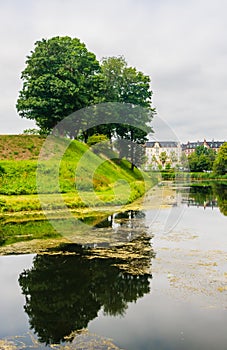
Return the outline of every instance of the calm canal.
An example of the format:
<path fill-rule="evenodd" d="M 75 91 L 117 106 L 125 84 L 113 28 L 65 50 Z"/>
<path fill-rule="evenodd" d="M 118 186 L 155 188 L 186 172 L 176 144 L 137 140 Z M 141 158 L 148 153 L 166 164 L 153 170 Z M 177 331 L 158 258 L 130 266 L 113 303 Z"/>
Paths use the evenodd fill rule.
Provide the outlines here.
<path fill-rule="evenodd" d="M 64 344 L 76 349 L 177 350 L 227 350 L 227 228 L 227 184 L 215 183 L 186 186 L 175 188 L 167 183 L 150 191 L 140 209 L 117 213 L 96 225 L 97 234 L 112 231 L 114 236 L 121 235 L 125 242 L 116 247 L 99 244 L 95 249 L 73 243 L 47 254 L 36 254 L 0 256 L 0 349 L 4 349 L 3 340 L 20 349 L 37 348 L 47 348 L 54 344 Z"/>

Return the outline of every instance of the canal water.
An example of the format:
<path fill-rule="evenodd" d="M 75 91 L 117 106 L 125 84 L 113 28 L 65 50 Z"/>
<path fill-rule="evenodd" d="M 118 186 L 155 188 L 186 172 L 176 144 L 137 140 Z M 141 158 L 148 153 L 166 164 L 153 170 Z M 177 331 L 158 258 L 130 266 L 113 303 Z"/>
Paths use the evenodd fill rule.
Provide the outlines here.
<path fill-rule="evenodd" d="M 166 183 L 151 190 L 146 197 L 145 202 L 136 210 L 115 213 L 95 226 L 96 234 L 113 231 L 114 236 L 121 235 L 125 241 L 113 246 L 102 244 L 92 246 L 80 245 L 73 242 L 41 254 L 0 256 L 0 349 L 20 348 L 24 349 L 57 347 L 63 345 L 76 349 L 179 350 L 227 350 L 227 229 L 227 185 L 222 183 L 194 184 L 174 187 L 172 184 Z"/>

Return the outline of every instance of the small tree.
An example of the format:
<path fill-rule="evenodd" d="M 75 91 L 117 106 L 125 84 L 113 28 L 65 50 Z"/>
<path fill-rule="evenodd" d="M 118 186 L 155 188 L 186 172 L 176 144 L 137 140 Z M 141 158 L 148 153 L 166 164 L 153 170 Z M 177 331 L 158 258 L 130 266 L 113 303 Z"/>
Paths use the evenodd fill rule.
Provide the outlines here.
<path fill-rule="evenodd" d="M 215 159 L 213 168 L 214 172 L 218 175 L 223 175 L 227 173 L 227 142 L 225 142 L 220 148 L 217 155 L 216 159 Z"/>
<path fill-rule="evenodd" d="M 162 166 L 163 168 L 165 164 L 168 157 L 167 158 L 167 154 L 164 150 L 164 152 L 161 152 L 159 156 L 159 158 L 162 164 Z"/>
<path fill-rule="evenodd" d="M 213 165 L 216 154 L 214 150 L 206 148 L 207 147 L 202 146 L 198 146 L 195 150 L 191 155 L 189 155 L 188 159 L 190 170 L 194 172 L 208 171 L 212 170 Z"/>
<path fill-rule="evenodd" d="M 171 151 L 170 154 L 170 159 L 172 164 L 175 164 L 176 163 L 178 159 L 177 155 L 175 151 Z"/>
<path fill-rule="evenodd" d="M 158 166 L 158 161 L 155 155 L 152 155 L 151 163 L 150 168 L 154 170 L 156 170 Z"/>
<path fill-rule="evenodd" d="M 165 167 L 165 170 L 169 171 L 171 168 L 171 164 L 169 163 L 167 163 Z"/>
<path fill-rule="evenodd" d="M 183 152 L 181 155 L 180 159 L 180 163 L 182 167 L 187 169 L 188 167 L 188 159 L 185 153 Z"/>

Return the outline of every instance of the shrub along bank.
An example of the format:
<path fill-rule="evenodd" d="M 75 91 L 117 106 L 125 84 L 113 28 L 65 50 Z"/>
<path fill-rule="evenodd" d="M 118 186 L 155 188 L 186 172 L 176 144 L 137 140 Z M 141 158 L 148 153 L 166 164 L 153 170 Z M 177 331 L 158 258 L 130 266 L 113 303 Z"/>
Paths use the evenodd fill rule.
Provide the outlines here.
<path fill-rule="evenodd" d="M 161 176 L 163 180 L 168 180 L 173 181 L 176 179 L 182 179 L 190 181 L 191 180 L 227 180 L 227 174 L 223 175 L 218 175 L 213 172 L 184 172 L 174 171 L 174 169 L 169 170 L 171 171 L 164 170 L 160 171 Z"/>

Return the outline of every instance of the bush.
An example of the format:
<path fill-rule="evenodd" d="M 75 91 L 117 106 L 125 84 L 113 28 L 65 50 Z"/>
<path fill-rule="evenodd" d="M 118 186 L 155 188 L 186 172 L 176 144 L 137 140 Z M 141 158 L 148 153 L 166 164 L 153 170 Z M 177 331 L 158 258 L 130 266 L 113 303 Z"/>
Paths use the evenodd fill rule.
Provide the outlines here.
<path fill-rule="evenodd" d="M 3 166 L 0 165 L 0 175 L 1 177 L 4 173 L 5 175 L 5 170 Z"/>
<path fill-rule="evenodd" d="M 91 136 L 88 139 L 87 143 L 89 147 L 90 147 L 98 143 L 104 142 L 109 140 L 108 139 L 106 135 L 102 134 L 95 134 Z"/>

